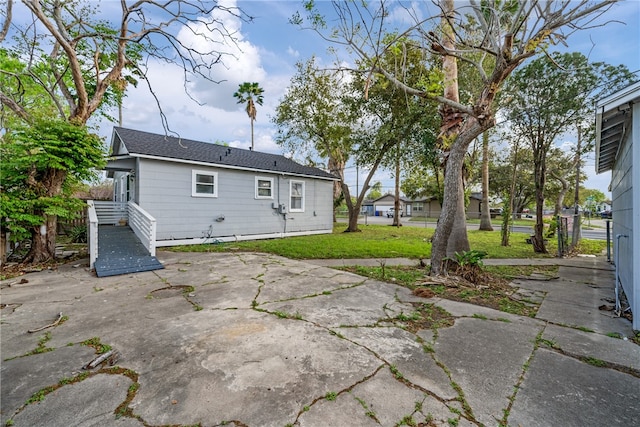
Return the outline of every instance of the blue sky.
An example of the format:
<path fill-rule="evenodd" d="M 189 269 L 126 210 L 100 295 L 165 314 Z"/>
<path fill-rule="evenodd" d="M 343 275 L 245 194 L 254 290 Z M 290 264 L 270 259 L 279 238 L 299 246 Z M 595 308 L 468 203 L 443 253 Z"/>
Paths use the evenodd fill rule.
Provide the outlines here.
<path fill-rule="evenodd" d="M 184 94 L 181 70 L 174 66 L 151 62 L 150 80 L 159 98 L 171 129 L 185 138 L 211 142 L 221 141 L 236 147 L 248 148 L 250 144 L 250 123 L 243 106 L 237 104 L 232 95 L 243 81 L 257 82 L 265 89 L 263 106 L 259 106 L 255 128 L 255 150 L 276 153 L 283 152 L 273 139 L 276 130 L 269 121 L 294 72 L 296 61 L 304 61 L 315 55 L 330 63 L 327 51 L 329 45 L 313 32 L 301 30 L 287 22 L 296 10 L 302 9 L 300 1 L 265 1 L 223 0 L 226 4 L 236 4 L 256 20 L 246 23 L 221 14 L 226 24 L 236 29 L 239 39 L 238 50 L 230 48 L 235 57 L 216 69 L 216 77 L 223 81 L 219 84 L 202 81 L 191 82 L 190 89 L 202 105 L 195 103 Z M 604 61 L 613 65 L 624 64 L 632 71 L 640 70 L 640 0 L 628 0 L 614 5 L 601 21 L 612 20 L 606 27 L 579 32 L 570 37 L 568 50 L 582 52 L 594 61 Z M 155 101 L 141 83 L 136 89 L 130 90 L 125 101 L 123 126 L 153 132 L 163 132 L 161 121 Z M 585 186 L 606 191 L 610 178 L 609 172 L 595 177 L 593 153 L 586 160 L 586 170 L 591 177 Z M 118 16 L 119 2 L 107 1 L 101 3 L 101 14 Z M 381 170 L 375 178 L 383 182 L 384 191 L 392 191 L 391 173 Z M 101 123 L 100 134 L 110 137 L 112 123 Z M 355 188 L 355 168 L 349 168 L 347 176 L 348 183 Z M 434 14 L 436 9 L 430 1 L 420 4 Z M 320 1 L 320 7 L 331 12 L 330 4 Z M 13 13 L 19 19 L 19 5 Z"/>

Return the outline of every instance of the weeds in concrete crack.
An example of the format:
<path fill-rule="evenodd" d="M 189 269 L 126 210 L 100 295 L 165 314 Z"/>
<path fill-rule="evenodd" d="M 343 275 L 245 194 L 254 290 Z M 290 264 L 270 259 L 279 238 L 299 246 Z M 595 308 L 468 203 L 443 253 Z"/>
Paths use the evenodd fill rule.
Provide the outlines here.
<path fill-rule="evenodd" d="M 48 352 L 55 350 L 54 348 L 48 347 L 46 346 L 47 342 L 51 340 L 51 332 L 46 332 L 38 339 L 38 343 L 35 349 L 22 355 L 4 359 L 4 361 L 8 361 L 23 357 L 32 356 L 30 355 L 40 354 Z"/>
<path fill-rule="evenodd" d="M 551 348 L 556 348 L 554 340 L 547 340 L 542 338 L 546 328 L 546 324 L 535 337 L 534 346 L 531 353 L 523 365 L 521 373 L 514 387 L 513 393 L 508 398 L 509 404 L 508 402 L 507 408 L 503 409 L 503 416 L 498 425 L 504 427 L 508 426 L 508 418 L 516 398 L 518 391 L 519 391 L 524 380 L 525 375 L 529 368 L 535 354 L 541 344 L 548 346 Z"/>
<path fill-rule="evenodd" d="M 536 342 L 539 348 L 542 344 L 543 345 L 551 349 L 556 349 L 556 350 L 560 349 L 560 348 L 556 342 L 552 339 L 546 339 L 539 337 L 536 341 Z"/>
<path fill-rule="evenodd" d="M 607 362 L 597 358 L 588 356 L 590 357 L 586 357 L 582 360 L 587 363 L 593 366 L 599 367 L 603 367 L 607 366 Z"/>
<path fill-rule="evenodd" d="M 185 300 L 193 306 L 194 311 L 199 311 L 203 310 L 203 307 L 199 304 L 191 299 L 191 298 L 195 296 L 195 287 L 190 285 L 184 287 L 182 294 Z"/>
<path fill-rule="evenodd" d="M 358 401 L 365 411 L 365 415 L 371 418 L 379 424 L 380 424 L 380 421 L 378 420 L 376 415 L 374 411 L 370 409 L 366 402 L 362 399 L 355 396 L 355 400 Z"/>
<path fill-rule="evenodd" d="M 276 310 L 271 312 L 271 311 L 259 309 L 256 309 L 256 311 L 259 311 L 274 315 L 279 318 L 284 319 L 304 320 L 301 314 L 297 311 L 293 314 L 282 311 Z"/>
<path fill-rule="evenodd" d="M 259 285 L 256 294 L 253 299 L 251 304 L 254 309 L 259 305 L 258 301 L 262 288 L 265 284 L 264 280 L 260 278 L 264 275 L 262 274 L 253 279 L 257 281 L 258 281 Z"/>
<path fill-rule="evenodd" d="M 405 380 L 405 379 L 402 373 L 398 370 L 396 366 L 392 364 L 391 366 L 390 364 L 390 370 L 396 379 L 401 381 Z"/>
<path fill-rule="evenodd" d="M 402 420 L 395 424 L 395 427 L 406 426 L 414 427 L 418 425 L 417 424 L 411 415 L 407 415 L 402 418 Z"/>
<path fill-rule="evenodd" d="M 472 315 L 472 318 L 483 320 L 488 320 L 487 316 L 481 314 L 477 314 L 477 313 Z"/>
<path fill-rule="evenodd" d="M 329 329 L 329 332 L 330 334 L 342 339 L 346 339 L 346 337 L 340 333 L 336 331 Z"/>
<path fill-rule="evenodd" d="M 105 368 L 92 372 L 83 372 L 73 377 L 67 378 L 62 378 L 57 384 L 43 388 L 34 393 L 14 414 L 14 416 L 21 412 L 28 405 L 34 403 L 43 401 L 47 395 L 59 389 L 64 386 L 78 383 L 99 374 L 122 375 L 130 378 L 132 382 L 127 391 L 126 399 L 113 411 L 117 418 L 124 416 L 136 419 L 146 425 L 140 416 L 134 415 L 132 409 L 128 406 L 134 398 L 140 386 L 138 379 L 138 375 L 135 371 L 115 366 L 117 367 Z M 14 425 L 10 419 L 5 425 Z"/>
<path fill-rule="evenodd" d="M 465 418 L 474 423 L 478 424 L 474 414 L 471 407 L 467 401 L 464 392 L 460 386 L 453 380 L 450 370 L 440 361 L 432 353 L 432 357 L 434 361 L 443 371 L 449 379 L 451 387 L 458 394 L 456 401 L 460 402 L 464 411 Z M 447 405 L 451 412 L 460 412 L 458 409 Z"/>
<path fill-rule="evenodd" d="M 103 354 L 111 350 L 112 348 L 110 345 L 106 344 L 102 344 L 100 338 L 98 337 L 95 337 L 91 338 L 81 342 L 82 345 L 88 346 L 93 348 L 96 352 L 96 354 Z"/>
<path fill-rule="evenodd" d="M 572 353 L 563 349 L 552 339 L 550 340 L 542 338 L 542 333 L 539 333 L 536 339 L 536 349 L 543 345 L 549 349 L 565 356 L 570 357 L 593 366 L 598 367 L 611 369 L 640 379 L 640 370 L 627 366 L 599 359 L 595 357 Z M 528 362 L 525 366 L 528 367 Z"/>
<path fill-rule="evenodd" d="M 349 393 L 357 386 L 367 381 L 376 375 L 380 370 L 384 368 L 384 363 L 377 368 L 371 374 L 366 376 L 360 380 L 346 388 L 338 392 L 329 392 L 323 396 L 315 398 L 309 405 L 305 405 L 303 408 L 298 414 L 293 424 L 294 425 L 298 424 L 298 420 L 302 414 L 310 410 L 311 406 L 315 405 L 319 401 L 324 400 L 328 400 L 327 396 L 333 397 L 332 393 L 335 393 L 335 397 L 334 400 L 339 396 L 344 393 Z"/>

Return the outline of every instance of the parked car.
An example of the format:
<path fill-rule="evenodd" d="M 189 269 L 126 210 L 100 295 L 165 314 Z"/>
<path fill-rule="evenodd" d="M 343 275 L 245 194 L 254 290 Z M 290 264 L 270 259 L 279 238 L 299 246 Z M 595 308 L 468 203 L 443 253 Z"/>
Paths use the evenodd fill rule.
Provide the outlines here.
<path fill-rule="evenodd" d="M 390 208 L 386 213 L 387 218 L 391 218 L 395 216 L 395 208 Z M 401 209 L 400 214 L 400 216 L 403 217 L 403 212 Z"/>
<path fill-rule="evenodd" d="M 601 218 L 604 219 L 611 219 L 612 217 L 612 211 L 610 210 L 605 210 L 600 213 Z"/>

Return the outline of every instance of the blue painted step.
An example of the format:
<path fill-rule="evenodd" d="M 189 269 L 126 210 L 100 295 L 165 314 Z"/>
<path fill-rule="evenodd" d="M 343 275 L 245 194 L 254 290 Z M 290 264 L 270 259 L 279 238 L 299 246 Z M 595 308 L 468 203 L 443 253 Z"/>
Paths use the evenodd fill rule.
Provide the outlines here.
<path fill-rule="evenodd" d="M 149 252 L 139 240 L 132 230 L 127 226 L 99 226 L 98 233 L 98 257 L 94 265 L 95 270 L 98 277 L 103 277 L 155 270 L 164 268 L 155 256 L 151 256 Z"/>

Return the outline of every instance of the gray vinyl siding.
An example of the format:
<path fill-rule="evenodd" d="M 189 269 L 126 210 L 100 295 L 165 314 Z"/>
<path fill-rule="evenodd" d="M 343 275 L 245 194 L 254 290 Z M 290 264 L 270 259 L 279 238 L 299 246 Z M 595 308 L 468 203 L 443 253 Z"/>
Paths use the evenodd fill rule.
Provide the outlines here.
<path fill-rule="evenodd" d="M 138 199 L 139 205 L 157 220 L 157 240 L 161 240 L 256 235 L 289 232 L 325 230 L 332 228 L 332 181 L 309 178 L 292 178 L 278 174 L 261 173 L 145 159 L 140 159 L 137 173 Z M 282 202 L 289 208 L 289 179 L 305 181 L 305 212 L 287 213 L 286 218 L 271 206 Z M 192 173 L 193 169 L 210 172 L 217 172 L 217 197 L 192 197 Z M 255 199 L 255 176 L 274 178 L 273 199 Z M 215 221 L 223 216 L 225 220 Z"/>
<path fill-rule="evenodd" d="M 633 329 L 640 329 L 640 295 L 636 294 L 640 292 L 640 273 L 637 268 L 637 259 L 633 249 L 640 250 L 640 179 L 640 105 L 634 105 L 632 129 L 620 148 L 612 173 L 611 189 L 612 193 L 613 229 L 614 246 L 619 239 L 619 244 L 617 256 L 620 281 L 631 306 L 634 316 Z M 616 239 L 616 235 L 625 235 L 629 237 Z"/>

